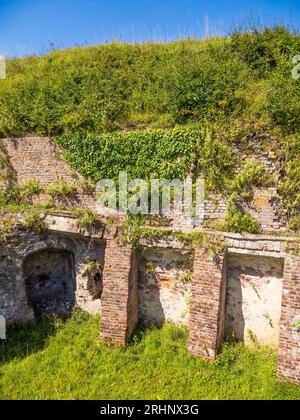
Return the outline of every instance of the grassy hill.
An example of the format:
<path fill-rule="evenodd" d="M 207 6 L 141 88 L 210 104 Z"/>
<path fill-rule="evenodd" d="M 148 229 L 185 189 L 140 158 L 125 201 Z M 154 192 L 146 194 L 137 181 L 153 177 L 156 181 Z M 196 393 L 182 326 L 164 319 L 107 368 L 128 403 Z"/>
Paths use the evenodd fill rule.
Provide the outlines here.
<path fill-rule="evenodd" d="M 26 134 L 43 134 L 55 135 L 70 131 L 86 130 L 94 133 L 124 129 L 151 128 L 165 128 L 194 121 L 221 120 L 232 118 L 239 118 L 280 127 L 287 132 L 297 132 L 300 128 L 300 117 L 298 101 L 300 90 L 300 85 L 292 79 L 290 71 L 293 67 L 291 60 L 300 50 L 300 36 L 290 32 L 282 26 L 234 34 L 227 39 L 213 39 L 202 41 L 188 40 L 165 44 L 149 44 L 139 45 L 117 44 L 85 48 L 75 48 L 63 51 L 54 51 L 47 56 L 8 60 L 8 78 L 0 83 L 0 136 L 18 136 Z"/>
<path fill-rule="evenodd" d="M 162 178 L 183 178 L 189 173 L 205 176 L 207 190 L 222 194 L 233 202 L 243 192 L 250 196 L 252 187 L 264 187 L 267 182 L 263 169 L 250 161 L 244 162 L 244 153 L 251 154 L 259 149 L 275 153 L 279 163 L 279 180 L 278 191 L 283 210 L 290 218 L 290 228 L 300 231 L 300 160 L 299 147 L 300 119 L 300 82 L 292 77 L 293 59 L 300 51 L 300 35 L 279 26 L 234 33 L 228 38 L 199 41 L 185 40 L 167 44 L 147 44 L 139 45 L 119 44 L 55 51 L 45 56 L 8 60 L 8 78 L 0 82 L 0 137 L 31 135 L 49 135 L 55 138 L 66 151 L 66 158 L 70 165 L 95 182 L 104 178 L 116 178 L 121 170 L 127 170 L 130 176 L 147 179 L 154 176 Z M 240 230 L 250 230 L 242 222 L 242 216 L 234 213 L 232 218 Z M 0 157 L 0 169 L 5 163 L 5 159 Z M 236 230 L 231 222 L 227 229 Z M 241 167 L 242 175 L 235 174 Z"/>

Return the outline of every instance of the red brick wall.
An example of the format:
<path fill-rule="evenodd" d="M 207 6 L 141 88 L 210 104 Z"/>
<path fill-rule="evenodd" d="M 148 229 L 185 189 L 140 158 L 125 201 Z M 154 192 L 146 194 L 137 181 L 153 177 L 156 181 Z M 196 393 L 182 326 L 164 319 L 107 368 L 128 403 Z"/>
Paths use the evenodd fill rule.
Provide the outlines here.
<path fill-rule="evenodd" d="M 67 164 L 61 159 L 57 145 L 48 138 L 32 137 L 17 139 L 0 139 L 0 145 L 4 146 L 13 168 L 17 175 L 19 182 L 31 179 L 38 180 L 43 186 L 55 182 L 59 177 L 66 182 L 73 182 L 77 175 L 72 174 Z M 250 206 L 244 208 L 258 218 L 264 229 L 286 229 L 286 220 L 278 215 L 278 204 L 276 200 L 277 190 L 276 184 L 273 188 L 269 188 L 262 191 L 255 191 L 254 199 Z M 215 201 L 216 197 L 212 195 L 205 202 L 205 220 L 223 220 L 227 207 L 225 198 L 218 197 L 219 203 L 216 205 Z M 278 161 L 268 152 L 264 152 L 259 154 L 251 156 L 244 156 L 245 159 L 253 158 L 264 163 L 271 175 L 275 175 L 278 168 Z M 95 200 L 83 194 L 79 194 L 78 202 L 68 202 L 66 207 L 86 207 L 95 209 Z M 186 219 L 188 218 L 181 218 L 175 217 L 174 224 L 176 226 L 180 225 L 190 227 L 203 221 L 201 216 L 198 222 Z M 260 136 L 254 142 L 259 142 Z"/>
<path fill-rule="evenodd" d="M 11 164 L 17 175 L 18 180 L 20 183 L 29 179 L 33 179 L 44 185 L 50 184 L 58 178 L 62 178 L 65 182 L 72 182 L 76 178 L 70 173 L 70 169 L 66 163 L 59 157 L 59 152 L 56 145 L 48 138 L 30 138 L 12 139 L 1 139 L 0 141 L 6 152 Z"/>
<path fill-rule="evenodd" d="M 123 245 L 116 241 L 109 240 L 106 245 L 105 260 L 103 275 L 103 282 L 104 288 L 102 298 L 102 307 L 101 338 L 103 341 L 123 346 L 127 343 L 138 321 L 138 267 L 137 258 L 132 246 Z"/>
<path fill-rule="evenodd" d="M 67 183 L 73 183 L 79 180 L 79 175 L 75 173 L 61 157 L 58 146 L 50 138 L 30 137 L 25 138 L 13 139 L 0 139 L 0 146 L 7 156 L 9 160 L 12 169 L 15 173 L 17 182 L 21 183 L 28 180 L 34 180 L 45 186 L 49 185 L 61 180 Z M 79 188 L 78 193 L 75 197 L 64 199 L 57 203 L 66 207 L 78 207 L 89 208 L 94 210 L 96 205 L 94 195 L 86 193 Z M 39 201 L 48 201 L 50 197 L 46 194 L 42 194 Z"/>
<path fill-rule="evenodd" d="M 216 356 L 224 334 L 225 304 L 226 278 L 226 257 L 221 257 L 217 260 L 213 259 L 206 251 L 198 249 L 196 252 L 194 264 L 194 275 L 192 289 L 192 300 L 190 316 L 189 337 L 189 351 L 192 355 L 204 357 L 209 360 L 213 360 Z"/>
<path fill-rule="evenodd" d="M 300 321 L 300 257 L 288 257 L 285 261 L 283 295 L 280 334 L 280 345 L 279 350 L 278 373 L 279 377 L 283 379 L 288 379 L 296 384 L 300 385 L 300 328 L 296 328 L 295 324 Z"/>

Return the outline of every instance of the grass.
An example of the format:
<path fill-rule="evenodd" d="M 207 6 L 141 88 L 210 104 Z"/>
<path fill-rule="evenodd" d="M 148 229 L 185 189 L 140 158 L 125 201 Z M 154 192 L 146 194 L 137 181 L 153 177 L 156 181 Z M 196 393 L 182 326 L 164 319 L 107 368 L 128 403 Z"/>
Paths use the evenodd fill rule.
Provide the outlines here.
<path fill-rule="evenodd" d="M 216 400 L 235 399 L 300 399 L 300 389 L 289 384 L 280 382 L 276 379 L 276 355 L 268 349 L 249 349 L 240 344 L 234 345 L 225 345 L 220 357 L 212 364 L 188 356 L 186 348 L 187 330 L 168 324 L 161 329 L 149 329 L 136 335 L 131 345 L 126 350 L 101 344 L 98 338 L 100 321 L 98 317 L 93 317 L 80 313 L 75 313 L 66 321 L 54 319 L 36 324 L 11 327 L 8 332 L 8 340 L 0 345 L 0 399 L 70 399 L 74 400 L 89 399 L 136 399 L 212 399 Z"/>
<path fill-rule="evenodd" d="M 299 53 L 300 35 L 289 29 L 281 26 L 253 28 L 232 33 L 230 37 L 197 41 L 190 39 L 169 43 L 158 43 L 134 44 L 114 43 L 92 47 L 76 48 L 52 52 L 44 56 L 34 56 L 7 60 L 7 79 L 0 81 L 0 137 L 19 137 L 30 134 L 54 136 L 70 132 L 85 131 L 96 134 L 105 131 L 168 128 L 195 121 L 226 121 L 230 118 L 271 124 L 293 133 L 299 133 L 300 125 L 298 100 L 300 88 L 298 82 L 291 77 L 293 67 L 292 58 Z"/>

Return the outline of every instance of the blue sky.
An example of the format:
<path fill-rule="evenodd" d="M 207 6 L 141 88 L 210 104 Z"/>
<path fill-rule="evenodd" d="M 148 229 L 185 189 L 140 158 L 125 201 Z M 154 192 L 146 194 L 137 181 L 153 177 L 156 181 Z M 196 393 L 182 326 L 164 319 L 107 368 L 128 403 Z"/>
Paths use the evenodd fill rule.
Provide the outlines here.
<path fill-rule="evenodd" d="M 300 20 L 300 0 L 248 0 L 244 1 L 236 0 L 229 1 L 195 0 L 66 0 L 0 0 L 0 53 L 7 56 L 37 54 L 45 53 L 53 43 L 57 48 L 64 48 L 79 44 L 87 44 L 91 45 L 114 40 L 120 40 L 130 42 L 142 42 L 148 40 L 155 40 L 166 41 L 189 36 L 195 36 L 200 38 L 208 34 L 221 35 L 228 32 L 232 26 L 247 21 L 252 14 L 259 23 L 266 24 L 277 22 L 291 22 L 295 28 Z"/>

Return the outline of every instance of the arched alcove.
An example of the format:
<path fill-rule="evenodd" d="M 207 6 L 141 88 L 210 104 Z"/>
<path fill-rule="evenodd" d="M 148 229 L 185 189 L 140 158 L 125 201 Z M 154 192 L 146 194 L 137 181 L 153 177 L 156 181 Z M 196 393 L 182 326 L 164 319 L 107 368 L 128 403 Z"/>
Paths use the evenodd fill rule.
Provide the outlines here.
<path fill-rule="evenodd" d="M 45 249 L 28 256 L 24 261 L 23 266 L 23 272 L 25 283 L 27 297 L 29 304 L 33 307 L 36 318 L 40 318 L 46 315 L 54 315 L 52 314 L 66 315 L 71 312 L 75 304 L 75 293 L 76 283 L 74 265 L 74 255 L 70 252 L 65 250 Z"/>

